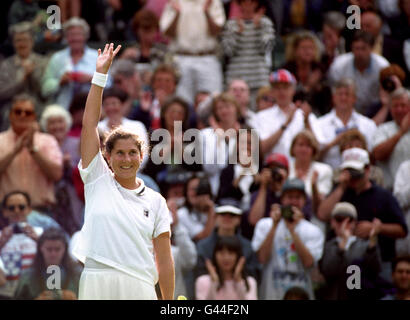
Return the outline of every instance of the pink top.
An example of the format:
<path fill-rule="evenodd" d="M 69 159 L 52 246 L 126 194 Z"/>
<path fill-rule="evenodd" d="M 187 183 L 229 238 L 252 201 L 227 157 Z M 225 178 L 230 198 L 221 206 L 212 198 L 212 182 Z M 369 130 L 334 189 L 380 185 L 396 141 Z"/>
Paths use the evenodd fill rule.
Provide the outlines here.
<path fill-rule="evenodd" d="M 0 199 L 2 199 L 6 193 L 16 190 L 26 191 L 30 196 L 32 201 L 32 206 L 43 206 L 55 203 L 54 188 L 54 182 L 48 179 L 28 150 L 24 147 L 15 157 L 3 173 L 0 173 Z M 34 135 L 34 145 L 39 148 L 39 151 L 51 161 L 62 166 L 62 154 L 56 139 L 51 135 L 44 133 L 36 132 Z M 10 128 L 6 131 L 0 133 L 0 149 L 2 155 L 10 152 L 14 147 L 16 143 L 17 137 L 13 130 Z"/>
<path fill-rule="evenodd" d="M 247 279 L 249 285 L 249 289 L 250 290 L 246 291 L 246 286 L 243 280 L 238 283 L 233 280 L 228 280 L 224 281 L 224 285 L 221 289 L 217 291 L 217 284 L 214 282 L 212 282 L 210 275 L 203 275 L 198 277 L 195 284 L 195 291 L 197 300 L 257 300 L 257 285 L 256 280 L 252 277 L 248 276 Z"/>

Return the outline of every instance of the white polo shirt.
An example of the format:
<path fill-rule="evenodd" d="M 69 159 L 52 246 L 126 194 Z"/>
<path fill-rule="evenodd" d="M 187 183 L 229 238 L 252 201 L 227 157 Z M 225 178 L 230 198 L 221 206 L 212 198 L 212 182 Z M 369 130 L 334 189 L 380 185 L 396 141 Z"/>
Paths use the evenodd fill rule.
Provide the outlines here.
<path fill-rule="evenodd" d="M 373 138 L 376 131 L 377 127 L 374 121 L 362 115 L 355 111 L 354 110 L 346 126 L 343 123 L 337 116 L 335 110 L 333 110 L 318 119 L 318 123 L 325 135 L 325 139 L 324 144 L 328 144 L 334 140 L 339 132 L 349 129 L 358 129 L 364 136 L 367 142 L 367 146 L 369 153 L 373 148 Z M 341 163 L 341 156 L 339 146 L 337 145 L 330 149 L 322 161 L 328 164 L 334 169 L 338 168 Z"/>
<path fill-rule="evenodd" d="M 274 105 L 273 107 L 259 111 L 256 115 L 254 122 L 260 138 L 261 140 L 265 140 L 275 133 L 281 126 L 285 124 L 289 116 L 283 112 L 278 105 Z M 290 159 L 290 148 L 293 138 L 301 131 L 305 129 L 304 118 L 304 114 L 301 109 L 297 109 L 291 122 L 283 133 L 281 137 L 270 153 L 280 153 L 285 155 Z M 317 140 L 321 143 L 324 139 L 321 128 L 317 124 L 317 117 L 310 112 L 309 119 L 309 123 Z"/>
<path fill-rule="evenodd" d="M 400 139 L 395 146 L 392 152 L 387 160 L 383 161 L 378 161 L 377 164 L 383 171 L 384 186 L 389 189 L 392 189 L 398 168 L 402 163 L 410 158 L 410 133 L 408 130 Z M 399 132 L 400 128 L 395 121 L 390 121 L 380 125 L 377 129 L 374 136 L 374 146 L 379 145 L 389 139 L 393 136 L 398 132 Z"/>
<path fill-rule="evenodd" d="M 170 215 L 165 200 L 160 194 L 145 186 L 141 179 L 136 178 L 141 185 L 135 190 L 125 189 L 116 181 L 100 151 L 86 169 L 82 169 L 82 160 L 78 165 L 84 185 L 85 201 L 85 221 L 76 243 L 73 253 L 77 259 L 84 263 L 87 257 L 101 263 L 117 269 L 153 285 L 158 281 L 158 275 L 155 264 L 152 240 L 165 232 L 170 232 Z"/>

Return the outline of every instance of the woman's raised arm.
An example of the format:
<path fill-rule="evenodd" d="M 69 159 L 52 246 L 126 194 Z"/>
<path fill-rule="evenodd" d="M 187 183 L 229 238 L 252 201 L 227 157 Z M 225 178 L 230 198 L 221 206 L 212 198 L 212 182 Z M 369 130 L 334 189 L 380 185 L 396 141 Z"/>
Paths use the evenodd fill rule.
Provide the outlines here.
<path fill-rule="evenodd" d="M 82 122 L 81 141 L 81 151 L 82 167 L 87 168 L 89 164 L 98 152 L 100 147 L 99 138 L 97 127 L 100 117 L 101 112 L 102 96 L 104 85 L 95 84 L 95 82 L 101 83 L 106 76 L 114 58 L 121 48 L 120 44 L 114 51 L 114 43 L 106 44 L 103 52 L 98 48 L 98 56 L 96 64 L 96 73 L 101 73 L 94 75 L 93 81 L 87 98 L 85 109 Z M 100 81 L 94 81 L 97 76 Z"/>

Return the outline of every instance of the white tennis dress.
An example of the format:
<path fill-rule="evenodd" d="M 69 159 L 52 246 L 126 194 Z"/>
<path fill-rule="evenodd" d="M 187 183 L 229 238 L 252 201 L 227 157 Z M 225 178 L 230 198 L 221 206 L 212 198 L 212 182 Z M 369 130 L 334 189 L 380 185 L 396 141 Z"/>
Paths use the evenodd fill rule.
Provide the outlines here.
<path fill-rule="evenodd" d="M 164 232 L 170 232 L 170 216 L 165 200 L 160 194 L 145 186 L 142 180 L 137 178 L 140 185 L 136 190 L 130 190 L 123 187 L 116 181 L 100 151 L 86 169 L 82 169 L 82 161 L 78 162 L 80 173 L 85 186 L 85 221 L 82 229 L 79 234 L 73 253 L 85 266 L 80 280 L 79 299 L 157 299 L 155 288 L 158 278 L 154 257 L 152 240 Z"/>

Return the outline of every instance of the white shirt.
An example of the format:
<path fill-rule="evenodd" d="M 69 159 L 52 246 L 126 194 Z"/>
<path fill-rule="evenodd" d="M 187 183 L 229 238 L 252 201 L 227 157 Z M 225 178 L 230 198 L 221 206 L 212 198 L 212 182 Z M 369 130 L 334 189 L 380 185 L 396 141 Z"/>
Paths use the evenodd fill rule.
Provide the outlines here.
<path fill-rule="evenodd" d="M 78 237 L 73 253 L 77 259 L 84 263 L 85 258 L 90 258 L 98 262 L 117 269 L 146 282 L 153 285 L 159 280 L 154 259 L 153 245 L 152 241 L 161 234 L 170 231 L 169 211 L 165 200 L 160 194 L 145 186 L 141 179 L 136 178 L 140 184 L 137 189 L 131 190 L 124 188 L 115 180 L 114 175 L 110 170 L 100 151 L 90 163 L 86 169 L 82 169 L 82 160 L 78 165 L 84 185 L 85 200 L 85 219 L 83 227 Z"/>
<path fill-rule="evenodd" d="M 351 52 L 336 57 L 330 67 L 328 76 L 332 84 L 344 78 L 349 78 L 355 81 L 357 89 L 356 93 L 357 97 L 356 105 L 355 107 L 358 112 L 365 114 L 367 107 L 379 101 L 379 76 L 380 70 L 390 65 L 389 62 L 383 57 L 374 53 L 371 53 L 370 64 L 368 68 L 362 73 L 354 66 L 354 54 Z"/>
<path fill-rule="evenodd" d="M 250 206 L 251 198 L 251 194 L 249 190 L 251 186 L 254 181 L 254 176 L 249 174 L 245 175 L 243 175 L 243 176 L 240 180 L 238 186 L 241 191 L 243 194 L 243 196 L 241 200 L 241 208 L 244 212 L 245 211 L 249 210 Z M 247 169 L 238 164 L 235 165 L 234 166 L 234 175 L 233 180 L 235 180 L 239 178 L 242 173 Z"/>
<path fill-rule="evenodd" d="M 139 121 L 133 120 L 123 117 L 121 121 L 121 126 L 126 130 L 132 132 L 136 134 L 140 137 L 144 144 L 143 149 L 144 156 L 140 168 L 140 170 L 145 167 L 146 163 L 148 160 L 148 152 L 150 144 L 149 145 L 148 135 L 147 131 L 143 123 Z M 108 118 L 105 118 L 98 123 L 98 128 L 107 134 L 112 130 L 108 125 Z"/>
<path fill-rule="evenodd" d="M 312 194 L 312 185 L 311 183 L 313 174 L 315 171 L 318 173 L 317 184 L 317 188 L 319 193 L 326 196 L 331 190 L 333 181 L 332 183 L 333 170 L 329 165 L 315 161 L 313 161 L 310 167 L 304 180 L 305 184 L 305 191 L 311 198 Z M 295 161 L 293 158 L 290 162 L 289 171 L 289 178 L 296 178 Z"/>
<path fill-rule="evenodd" d="M 261 140 L 265 140 L 279 130 L 281 126 L 285 124 L 289 116 L 283 112 L 278 105 L 275 105 L 270 108 L 259 111 L 256 115 L 256 121 L 252 121 L 255 125 Z M 293 138 L 301 131 L 305 129 L 304 118 L 304 114 L 301 109 L 297 109 L 291 122 L 283 133 L 276 145 L 273 148 L 270 153 L 280 153 L 285 155 L 290 159 L 290 148 Z M 317 124 L 317 117 L 310 112 L 309 119 L 309 123 L 317 140 L 321 143 L 324 139 L 321 128 Z"/>
<path fill-rule="evenodd" d="M 0 252 L 1 259 L 4 264 L 4 268 L 7 281 L 5 285 L 0 288 L 0 296 L 13 297 L 17 288 L 20 276 L 23 270 L 30 268 L 37 252 L 37 243 L 29 237 L 23 233 L 13 234 L 7 243 L 3 247 Z M 32 227 L 38 236 L 42 235 L 43 229 L 38 227 Z"/>
<path fill-rule="evenodd" d="M 208 23 L 204 10 L 204 5 L 207 0 L 178 0 L 178 4 L 180 5 L 180 12 L 176 29 L 176 38 L 171 41 L 170 47 L 172 51 L 184 51 L 193 53 L 216 50 L 218 43 L 217 37 L 210 35 Z M 223 7 L 220 0 L 212 0 L 209 10 L 210 16 L 215 24 L 221 28 L 224 24 L 226 19 Z M 161 32 L 165 32 L 170 26 L 174 20 L 176 12 L 171 6 L 170 1 L 168 1 L 164 9 L 160 19 L 160 28 Z"/>
<path fill-rule="evenodd" d="M 395 178 L 393 192 L 394 195 L 397 199 L 402 209 L 408 229 L 410 230 L 410 172 L 410 159 L 402 163 L 398 169 Z M 408 232 L 407 236 L 404 238 L 396 240 L 396 254 L 401 255 L 410 254 L 410 232 Z"/>
<path fill-rule="evenodd" d="M 236 144 L 233 138 L 230 139 L 228 145 L 223 137 L 219 137 L 213 128 L 209 127 L 201 130 L 201 140 L 200 142 L 202 147 L 203 161 L 203 170 L 208 174 L 212 192 L 215 197 L 218 193 L 220 182 L 220 175 L 222 171 L 227 165 L 229 163 L 236 163 Z"/>
<path fill-rule="evenodd" d="M 369 152 L 373 149 L 373 138 L 376 131 L 377 127 L 374 121 L 354 111 L 348 121 L 346 127 L 343 123 L 337 116 L 335 110 L 333 110 L 318 119 L 318 124 L 322 129 L 325 134 L 325 139 L 324 144 L 327 144 L 333 141 L 336 137 L 338 132 L 340 132 L 345 129 L 350 129 L 357 128 L 364 136 L 367 143 L 367 148 Z M 337 145 L 330 149 L 322 161 L 328 164 L 334 169 L 338 168 L 341 163 L 341 156 L 339 146 Z"/>
<path fill-rule="evenodd" d="M 203 213 L 195 212 L 193 209 L 191 213 L 186 207 L 181 207 L 177 212 L 179 224 L 184 227 L 187 231 L 191 239 L 194 239 L 196 235 L 200 233 L 204 228 L 206 224 L 208 217 L 207 213 Z"/>
<path fill-rule="evenodd" d="M 404 135 L 402 136 L 395 146 L 389 158 L 385 161 L 378 161 L 377 165 L 382 168 L 383 172 L 384 184 L 386 188 L 391 189 L 393 186 L 396 173 L 399 167 L 402 163 L 410 158 L 410 133 L 409 131 Z M 395 121 L 389 121 L 389 122 L 381 124 L 377 129 L 374 136 L 374 146 L 379 145 L 393 136 L 400 130 L 400 128 Z"/>
<path fill-rule="evenodd" d="M 264 265 L 263 269 L 261 285 L 261 298 L 269 300 L 281 300 L 286 292 L 290 287 L 297 286 L 304 288 L 311 298 L 313 298 L 313 290 L 309 270 L 305 269 L 301 260 L 295 250 L 295 246 L 289 231 L 282 219 L 278 225 L 274 238 L 270 260 Z M 321 257 L 323 252 L 324 240 L 324 235 L 319 228 L 306 220 L 302 219 L 295 227 L 295 231 L 310 252 L 316 264 Z M 263 218 L 257 222 L 251 244 L 254 251 L 257 253 L 272 227 L 273 219 L 269 217 Z"/>

